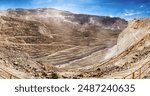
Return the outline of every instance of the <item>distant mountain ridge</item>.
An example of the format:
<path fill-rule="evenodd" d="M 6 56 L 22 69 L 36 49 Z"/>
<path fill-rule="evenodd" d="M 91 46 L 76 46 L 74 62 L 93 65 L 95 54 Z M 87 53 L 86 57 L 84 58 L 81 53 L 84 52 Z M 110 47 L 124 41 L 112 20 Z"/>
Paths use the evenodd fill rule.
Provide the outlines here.
<path fill-rule="evenodd" d="M 127 25 L 126 26 L 127 22 L 126 20 L 125 22 L 125 20 L 118 17 L 101 16 L 92 15 L 82 14 L 75 14 L 68 11 L 64 11 L 51 8 L 46 8 L 30 9 L 23 9 L 19 8 L 15 9 L 7 9 L 6 11 L 6 15 L 12 17 L 25 17 L 27 16 L 31 18 L 29 19 L 40 18 L 51 18 L 49 17 L 53 18 L 56 17 L 54 18 L 64 19 L 72 22 L 76 22 L 80 24 L 84 24 L 86 23 L 96 25 L 98 26 L 105 25 L 105 27 L 110 27 L 110 26 L 115 29 L 124 29 Z"/>

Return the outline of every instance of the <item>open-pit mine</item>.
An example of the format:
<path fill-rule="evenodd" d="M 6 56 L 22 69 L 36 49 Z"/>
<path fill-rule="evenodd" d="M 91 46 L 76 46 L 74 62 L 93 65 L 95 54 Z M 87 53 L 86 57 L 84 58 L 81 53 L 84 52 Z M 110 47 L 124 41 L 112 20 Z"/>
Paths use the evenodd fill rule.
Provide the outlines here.
<path fill-rule="evenodd" d="M 82 14 L 76 14 L 66 11 L 59 10 L 50 8 L 28 9 L 14 9 L 0 10 L 0 78 L 5 79 L 57 79 L 61 78 L 66 79 L 82 79 L 84 78 L 88 79 L 92 78 L 109 79 L 137 79 L 150 78 L 150 18 L 139 18 L 132 20 L 127 21 L 118 17 L 99 16 Z"/>

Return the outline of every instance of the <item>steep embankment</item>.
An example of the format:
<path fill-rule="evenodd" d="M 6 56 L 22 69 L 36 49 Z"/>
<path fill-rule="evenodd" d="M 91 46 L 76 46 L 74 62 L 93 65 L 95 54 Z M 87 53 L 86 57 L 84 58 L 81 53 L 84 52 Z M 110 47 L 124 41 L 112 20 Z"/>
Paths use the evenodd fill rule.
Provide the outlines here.
<path fill-rule="evenodd" d="M 72 64 L 82 64 L 82 62 L 88 61 L 87 63 L 89 62 L 92 64 L 93 61 L 90 62 L 89 59 L 93 60 L 94 59 L 98 59 L 93 62 L 97 64 L 95 64 L 87 66 L 85 65 L 81 68 L 78 66 L 74 65 L 73 67 L 70 65 L 65 66 L 64 69 L 67 68 L 71 68 L 72 75 L 75 67 L 77 68 L 77 67 L 80 69 L 75 71 L 76 75 L 74 74 L 73 78 L 117 78 L 142 78 L 147 75 L 150 70 L 150 23 L 150 19 L 148 18 L 144 18 L 146 19 L 138 19 L 131 21 L 130 21 L 129 25 L 119 36 L 118 40 L 117 45 L 112 48 L 104 50 L 105 51 L 100 51 L 95 54 L 89 58 L 85 58 L 84 60 L 80 60 Z M 102 55 L 103 58 L 99 58 L 95 55 Z M 64 73 L 67 74 L 67 72 Z M 72 76 L 68 77 L 71 78 L 71 77 Z"/>

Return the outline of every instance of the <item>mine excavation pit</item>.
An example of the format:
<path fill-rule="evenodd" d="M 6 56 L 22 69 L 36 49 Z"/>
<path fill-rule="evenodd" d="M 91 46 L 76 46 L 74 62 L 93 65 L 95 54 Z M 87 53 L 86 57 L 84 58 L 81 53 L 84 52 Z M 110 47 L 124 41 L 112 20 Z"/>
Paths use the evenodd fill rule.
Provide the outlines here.
<path fill-rule="evenodd" d="M 0 79 L 57 79 L 61 78 L 66 79 L 82 79 L 86 78 L 89 79 L 93 78 L 106 79 L 137 79 L 150 78 L 150 29 L 149 18 L 143 18 L 127 21 L 118 17 L 98 16 L 93 15 L 77 14 L 59 10 L 46 8 L 41 10 L 35 9 L 31 10 L 27 9 L 23 10 L 5 10 L 8 15 L 0 16 L 0 64 L 3 66 L 0 66 Z M 51 14 L 51 16 L 47 16 L 43 17 L 34 13 Z M 52 16 L 53 12 L 56 12 L 58 16 Z M 28 19 L 24 18 L 28 17 Z"/>

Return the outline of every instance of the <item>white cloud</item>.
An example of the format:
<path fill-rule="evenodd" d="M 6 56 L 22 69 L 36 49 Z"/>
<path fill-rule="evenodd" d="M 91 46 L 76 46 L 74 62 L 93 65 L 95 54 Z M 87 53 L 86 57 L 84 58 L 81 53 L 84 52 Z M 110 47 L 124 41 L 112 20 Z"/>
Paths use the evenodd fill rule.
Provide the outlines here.
<path fill-rule="evenodd" d="M 142 8 L 146 6 L 143 4 L 139 6 L 141 7 L 139 8 Z"/>
<path fill-rule="evenodd" d="M 124 10 L 126 11 L 122 14 L 125 16 L 131 16 L 136 15 L 144 13 L 143 12 L 131 10 Z"/>
<path fill-rule="evenodd" d="M 49 7 L 47 6 L 53 2 L 53 0 L 32 0 L 32 5 L 34 5 L 34 7 L 44 7 L 42 6 L 47 7 L 45 6 Z M 55 0 L 56 4 L 59 0 Z"/>
<path fill-rule="evenodd" d="M 77 1 L 73 0 L 33 0 L 32 4 L 33 4 L 35 8 L 40 7 L 53 8 L 63 10 L 72 12 L 77 13 L 83 13 L 88 10 L 89 11 L 90 10 L 97 9 L 100 7 L 97 8 L 97 6 L 93 6 L 87 7 L 82 3 L 85 3 L 86 1 L 87 4 L 93 2 L 93 0 L 85 0 L 87 1 L 83 0 L 75 0 Z"/>
<path fill-rule="evenodd" d="M 116 16 L 110 15 L 108 16 L 113 17 L 114 17 Z"/>
<path fill-rule="evenodd" d="M 53 8 L 62 10 L 69 11 L 77 13 L 79 13 L 79 10 L 77 8 L 78 6 L 74 4 L 67 4 L 63 5 L 63 3 L 60 7 L 60 5 L 56 5 L 52 6 Z"/>

